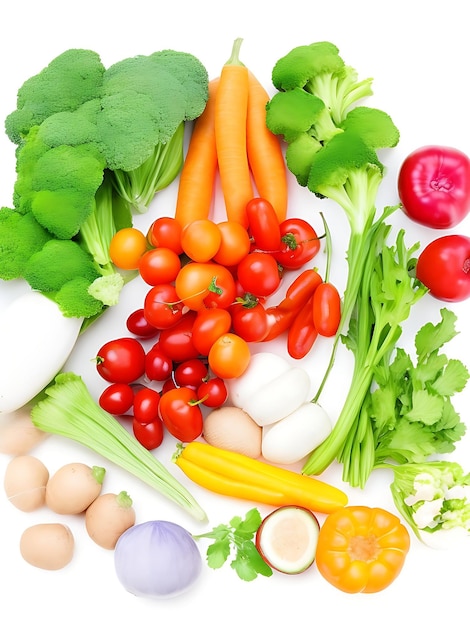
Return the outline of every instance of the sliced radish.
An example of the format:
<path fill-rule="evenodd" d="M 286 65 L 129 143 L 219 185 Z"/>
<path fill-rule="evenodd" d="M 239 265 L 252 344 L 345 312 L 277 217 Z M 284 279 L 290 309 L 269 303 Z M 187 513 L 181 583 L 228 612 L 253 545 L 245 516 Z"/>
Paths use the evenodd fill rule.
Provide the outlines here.
<path fill-rule="evenodd" d="M 298 574 L 309 568 L 315 560 L 318 539 L 320 527 L 318 520 L 312 512 L 306 508 L 295 506 L 282 506 L 272 512 L 264 518 L 256 534 L 256 546 L 263 559 L 271 568 L 286 574 Z"/>

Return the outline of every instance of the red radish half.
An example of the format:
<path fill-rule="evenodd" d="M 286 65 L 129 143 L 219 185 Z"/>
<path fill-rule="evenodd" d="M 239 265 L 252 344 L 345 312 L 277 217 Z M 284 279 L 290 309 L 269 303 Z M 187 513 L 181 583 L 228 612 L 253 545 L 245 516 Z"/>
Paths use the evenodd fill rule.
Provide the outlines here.
<path fill-rule="evenodd" d="M 309 568 L 315 560 L 320 525 L 314 514 L 306 508 L 295 506 L 281 506 L 264 518 L 256 534 L 256 546 L 264 561 L 272 568 L 285 574 L 298 574 Z"/>

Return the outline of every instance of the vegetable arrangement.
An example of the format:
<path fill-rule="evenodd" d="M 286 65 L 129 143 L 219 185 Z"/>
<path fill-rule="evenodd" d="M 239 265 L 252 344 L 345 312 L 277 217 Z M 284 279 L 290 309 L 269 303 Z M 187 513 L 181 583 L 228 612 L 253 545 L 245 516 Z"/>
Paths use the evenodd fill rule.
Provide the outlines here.
<path fill-rule="evenodd" d="M 404 229 L 389 243 L 392 231 L 386 220 L 398 209 L 427 227 L 446 228 L 460 223 L 469 212 L 469 159 L 451 148 L 430 146 L 414 152 L 403 164 L 398 185 L 401 204 L 376 211 L 376 197 L 386 171 L 377 150 L 397 146 L 400 133 L 387 113 L 357 103 L 371 93 L 372 79 L 360 80 L 328 41 L 295 48 L 273 66 L 272 81 L 278 92 L 271 98 L 239 57 L 242 40 L 238 38 L 218 77 L 210 81 L 204 68 L 194 56 L 169 50 L 119 62 L 106 70 L 93 51 L 68 50 L 18 91 L 18 108 L 6 120 L 7 135 L 18 146 L 14 209 L 0 209 L 0 277 L 5 280 L 23 278 L 64 323 L 63 350 L 51 355 L 49 365 L 25 395 L 8 398 L 2 385 L 0 411 L 12 410 L 36 397 L 29 427 L 75 440 L 138 477 L 200 521 L 207 518 L 198 502 L 152 453 L 169 436 L 178 442 L 172 461 L 193 483 L 220 495 L 271 507 L 264 519 L 256 508 L 198 535 L 164 519 L 137 524 L 129 494 L 101 494 L 104 468 L 69 464 L 52 476 L 41 462 L 17 455 L 5 479 L 5 490 L 14 505 L 26 512 L 45 505 L 58 513 L 84 513 L 88 535 L 102 548 L 114 550 L 116 575 L 126 590 L 138 596 L 171 597 L 190 589 L 203 571 L 198 542 L 208 539 L 207 564 L 216 570 L 232 557 L 231 566 L 243 581 L 278 573 L 299 574 L 314 566 L 329 583 L 346 593 L 375 593 L 388 587 L 400 573 L 411 545 L 408 531 L 396 516 L 383 509 L 349 505 L 346 491 L 315 478 L 336 460 L 342 464 L 344 482 L 363 488 L 374 468 L 392 470 L 391 493 L 398 511 L 419 539 L 430 544 L 441 536 L 469 533 L 469 478 L 458 464 L 427 459 L 452 452 L 466 430 L 450 399 L 466 385 L 470 373 L 463 364 L 440 353 L 442 346 L 456 335 L 456 315 L 443 308 L 439 324 L 426 323 L 415 337 L 416 362 L 398 344 L 404 323 L 416 303 L 428 294 L 453 303 L 468 297 L 468 245 L 460 234 L 435 240 L 416 258 L 420 244 L 406 245 Z M 143 302 L 125 322 L 129 334 L 104 343 L 94 355 L 96 370 L 106 385 L 97 402 L 74 372 L 59 373 L 80 332 L 117 300 L 124 283 L 138 275 L 150 287 Z M 344 210 L 350 226 L 347 284 L 342 295 L 330 280 L 331 235 L 322 212 L 324 232 L 320 237 L 309 222 L 287 213 L 287 168 L 320 202 L 327 197 Z M 73 558 L 73 536 L 64 524 L 28 528 L 19 546 L 26 561 L 40 568 L 59 569 Z M 337 419 L 332 421 L 318 403 L 341 341 L 354 356 L 354 370 L 345 403 Z M 145 234 L 132 225 L 133 212 L 146 212 L 155 194 L 179 176 L 174 217 L 155 218 Z M 332 340 L 331 357 L 315 398 L 310 397 L 310 377 L 299 361 L 309 353 L 319 335 Z M 70 483 L 59 489 L 62 474 L 83 468 L 88 488 L 75 504 Z M 216 224 L 210 212 L 219 175 L 227 219 Z M 328 263 L 323 278 L 312 264 L 324 239 Z M 265 350 L 266 344 L 282 337 L 289 359 Z M 50 327 L 36 349 L 40 359 L 56 323 L 49 314 Z M 194 120 L 185 158 L 183 154 L 184 124 Z M 16 380 L 14 374 L 0 370 L 0 380 Z M 25 498 L 24 482 L 32 481 L 31 498 Z M 15 309 L 3 313 L 6 321 L 16 319 Z M 301 472 L 283 467 L 302 462 Z M 106 523 L 106 530 L 95 526 L 98 517 Z M 41 369 L 33 359 L 31 373 Z"/>

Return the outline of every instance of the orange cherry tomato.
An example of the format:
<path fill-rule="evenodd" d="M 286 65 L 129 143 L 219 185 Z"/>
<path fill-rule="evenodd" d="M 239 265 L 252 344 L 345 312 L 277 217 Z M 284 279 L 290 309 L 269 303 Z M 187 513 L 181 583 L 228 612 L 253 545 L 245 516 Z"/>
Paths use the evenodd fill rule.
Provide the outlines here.
<path fill-rule="evenodd" d="M 224 334 L 216 340 L 210 349 L 208 356 L 208 360 L 209 366 L 214 375 L 224 379 L 235 378 L 242 375 L 248 366 L 251 358 L 250 348 L 247 342 L 236 334 L 228 332 Z"/>
<path fill-rule="evenodd" d="M 198 219 L 189 223 L 183 228 L 181 236 L 181 243 L 183 250 L 189 258 L 196 262 L 203 263 L 212 259 L 219 249 L 221 242 L 221 233 L 217 225 L 211 219 Z"/>
<path fill-rule="evenodd" d="M 320 530 L 317 547 L 316 558 L 317 567 L 322 576 L 335 587 L 347 593 L 375 593 L 388 587 L 397 577 L 403 568 L 410 546 L 409 532 L 395 515 L 381 508 L 372 508 L 365 506 L 347 506 L 328 515 Z"/>
<path fill-rule="evenodd" d="M 140 260 L 148 248 L 148 242 L 145 234 L 136 228 L 130 227 L 121 229 L 115 233 L 111 240 L 109 250 L 110 257 L 112 261 L 118 268 L 126 270 L 134 270 L 138 268 Z"/>
<path fill-rule="evenodd" d="M 210 262 L 206 263 L 190 262 L 183 266 L 176 277 L 175 284 L 176 291 L 180 300 L 189 308 L 196 311 L 204 307 L 209 308 L 213 307 L 226 308 L 235 301 L 236 293 L 236 287 L 235 280 L 229 269 L 224 266 Z"/>
<path fill-rule="evenodd" d="M 221 234 L 221 242 L 218 250 L 212 259 L 216 262 L 227 267 L 234 267 L 250 252 L 251 244 L 250 238 L 246 229 L 241 223 L 233 221 L 225 221 L 217 224 Z"/>

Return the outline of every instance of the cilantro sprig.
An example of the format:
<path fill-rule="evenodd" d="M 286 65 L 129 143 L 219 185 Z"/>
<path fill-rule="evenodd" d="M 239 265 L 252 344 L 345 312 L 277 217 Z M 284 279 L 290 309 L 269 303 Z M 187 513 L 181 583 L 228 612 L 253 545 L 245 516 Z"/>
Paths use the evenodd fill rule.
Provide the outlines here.
<path fill-rule="evenodd" d="M 262 522 L 261 513 L 255 508 L 248 511 L 244 519 L 239 516 L 233 517 L 228 524 L 220 524 L 207 533 L 192 536 L 197 540 L 205 538 L 215 540 L 207 547 L 206 559 L 209 567 L 213 569 L 219 569 L 231 558 L 230 565 L 241 579 L 245 581 L 252 581 L 259 575 L 268 577 L 272 575 L 273 571 L 262 558 L 256 547 L 254 540 L 257 531 Z"/>

